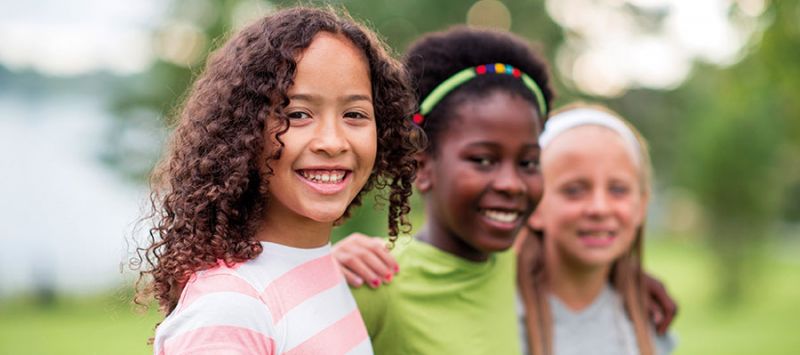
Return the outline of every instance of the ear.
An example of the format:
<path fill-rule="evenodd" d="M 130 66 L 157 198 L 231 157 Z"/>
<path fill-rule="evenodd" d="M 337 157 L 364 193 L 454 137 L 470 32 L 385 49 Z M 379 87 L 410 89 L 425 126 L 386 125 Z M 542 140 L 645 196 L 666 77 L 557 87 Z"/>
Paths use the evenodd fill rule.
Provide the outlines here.
<path fill-rule="evenodd" d="M 416 154 L 415 158 L 417 162 L 418 166 L 416 179 L 415 184 L 417 188 L 420 192 L 425 193 L 429 191 L 433 186 L 433 163 L 431 162 L 432 158 L 429 154 L 425 152 L 421 152 Z"/>

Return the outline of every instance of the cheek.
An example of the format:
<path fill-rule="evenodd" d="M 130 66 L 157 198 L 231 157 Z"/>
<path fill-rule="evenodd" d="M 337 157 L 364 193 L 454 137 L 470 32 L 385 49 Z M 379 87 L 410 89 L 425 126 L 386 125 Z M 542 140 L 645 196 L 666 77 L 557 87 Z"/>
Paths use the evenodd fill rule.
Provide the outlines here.
<path fill-rule="evenodd" d="M 580 210 L 580 204 L 568 200 L 557 191 L 544 189 L 539 209 L 540 208 L 543 214 L 547 216 L 547 220 L 554 221 L 568 219 L 570 215 L 578 214 Z"/>
<path fill-rule="evenodd" d="M 618 213 L 620 218 L 628 225 L 635 228 L 642 224 L 644 219 L 645 215 L 641 200 L 637 198 L 632 198 L 620 202 L 617 208 Z"/>
<path fill-rule="evenodd" d="M 542 201 L 543 193 L 543 179 L 541 175 L 537 175 L 529 177 L 525 180 L 527 186 L 528 196 L 531 200 L 534 208 Z"/>
<path fill-rule="evenodd" d="M 558 205 L 554 199 L 549 197 L 548 193 L 545 192 L 544 196 L 537 208 L 536 213 L 538 221 L 537 226 L 543 230 L 547 236 L 557 233 L 559 222 L 558 223 L 559 218 L 558 214 L 560 210 Z"/>
<path fill-rule="evenodd" d="M 312 138 L 310 135 L 311 131 L 297 128 L 291 128 L 276 138 L 274 134 L 270 134 L 268 144 L 270 149 L 274 151 L 281 149 L 281 157 L 288 155 L 291 156 L 298 154 L 298 152 L 302 150 Z M 276 140 L 280 138 L 280 142 Z"/>
<path fill-rule="evenodd" d="M 454 169 L 442 171 L 438 178 L 440 182 L 436 188 L 438 190 L 439 198 L 449 206 L 448 210 L 457 215 L 463 215 L 458 219 L 469 218 L 473 218 L 464 216 L 471 213 L 476 203 L 476 199 L 480 196 L 480 181 L 477 177 L 471 176 L 462 169 L 458 169 L 451 165 Z"/>
<path fill-rule="evenodd" d="M 360 159 L 365 166 L 364 168 L 371 171 L 376 161 L 378 145 L 377 142 L 377 133 L 375 125 L 368 129 L 364 129 L 353 137 L 351 141 Z"/>

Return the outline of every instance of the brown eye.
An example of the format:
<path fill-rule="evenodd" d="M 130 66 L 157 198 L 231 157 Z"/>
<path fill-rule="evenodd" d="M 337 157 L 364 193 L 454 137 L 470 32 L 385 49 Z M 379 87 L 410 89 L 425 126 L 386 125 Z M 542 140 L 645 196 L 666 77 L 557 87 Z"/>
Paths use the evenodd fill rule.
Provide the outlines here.
<path fill-rule="evenodd" d="M 294 120 L 311 118 L 311 117 L 308 113 L 301 111 L 295 111 L 293 112 L 289 112 L 287 115 L 288 118 Z"/>
<path fill-rule="evenodd" d="M 529 170 L 537 170 L 539 166 L 539 161 L 537 160 L 532 159 L 530 160 L 524 160 L 520 162 L 520 166 L 524 169 Z"/>
<path fill-rule="evenodd" d="M 348 118 L 359 119 L 367 119 L 370 117 L 369 116 L 361 112 L 357 111 L 353 111 L 345 113 L 344 117 Z"/>
<path fill-rule="evenodd" d="M 479 156 L 469 157 L 469 161 L 481 167 L 486 167 L 491 166 L 494 162 L 491 158 L 487 157 Z"/>

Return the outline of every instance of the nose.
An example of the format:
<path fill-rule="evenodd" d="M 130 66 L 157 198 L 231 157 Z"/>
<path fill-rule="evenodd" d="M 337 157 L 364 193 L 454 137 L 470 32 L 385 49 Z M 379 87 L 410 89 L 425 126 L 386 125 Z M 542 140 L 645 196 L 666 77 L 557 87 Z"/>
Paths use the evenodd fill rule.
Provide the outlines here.
<path fill-rule="evenodd" d="M 590 201 L 587 206 L 586 211 L 589 216 L 596 217 L 602 217 L 608 214 L 610 207 L 609 194 L 603 189 L 597 188 L 592 192 Z"/>
<path fill-rule="evenodd" d="M 348 151 L 349 147 L 349 143 L 346 137 L 345 127 L 342 124 L 342 120 L 337 119 L 334 115 L 328 115 L 318 120 L 318 124 L 311 142 L 310 148 L 313 152 L 333 157 Z"/>
<path fill-rule="evenodd" d="M 495 177 L 492 185 L 494 190 L 511 196 L 515 196 L 524 193 L 526 189 L 526 186 L 521 176 L 519 171 L 513 162 L 509 162 L 501 165 L 499 170 Z"/>

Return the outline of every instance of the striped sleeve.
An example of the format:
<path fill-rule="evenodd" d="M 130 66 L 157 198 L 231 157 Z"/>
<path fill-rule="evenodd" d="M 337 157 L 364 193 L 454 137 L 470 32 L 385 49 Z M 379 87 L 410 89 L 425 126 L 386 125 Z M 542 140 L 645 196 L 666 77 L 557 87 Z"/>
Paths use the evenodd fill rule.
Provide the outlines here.
<path fill-rule="evenodd" d="M 276 334 L 274 326 L 271 321 L 273 317 L 268 308 L 260 299 L 258 293 L 245 281 L 236 275 L 221 273 L 194 279 L 187 285 L 178 306 L 157 329 L 154 352 L 157 355 L 186 355 L 213 354 L 252 355 L 276 354 Z"/>

